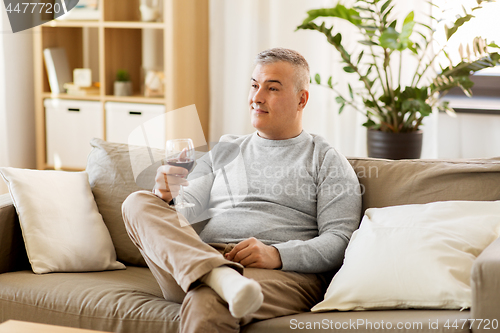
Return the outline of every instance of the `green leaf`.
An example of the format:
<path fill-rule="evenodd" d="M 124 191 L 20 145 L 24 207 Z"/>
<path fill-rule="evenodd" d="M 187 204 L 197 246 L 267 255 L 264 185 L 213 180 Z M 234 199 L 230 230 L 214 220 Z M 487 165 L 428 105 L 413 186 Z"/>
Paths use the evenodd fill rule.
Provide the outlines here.
<path fill-rule="evenodd" d="M 479 71 L 486 68 L 493 67 L 499 64 L 500 56 L 498 53 L 494 52 L 486 56 L 471 62 L 464 60 L 457 65 L 450 68 L 445 69 L 441 74 L 441 76 L 447 76 L 445 77 L 456 76 L 461 76 L 470 75 L 471 73 Z"/>
<path fill-rule="evenodd" d="M 447 40 L 451 39 L 450 38 L 458 29 L 460 27 L 474 17 L 473 15 L 469 14 L 463 17 L 460 17 L 456 20 L 451 28 L 445 26 L 445 31 Z"/>
<path fill-rule="evenodd" d="M 394 50 L 398 49 L 399 45 L 398 39 L 400 34 L 393 28 L 389 27 L 389 28 L 385 30 L 383 34 L 379 37 L 379 42 L 382 47 L 387 48 Z"/>
<path fill-rule="evenodd" d="M 335 99 L 337 103 L 342 104 L 344 104 L 346 102 L 344 98 L 341 96 L 337 96 Z"/>
<path fill-rule="evenodd" d="M 355 99 L 354 98 L 353 90 L 350 84 L 348 84 L 348 85 L 349 92 L 351 99 Z"/>
<path fill-rule="evenodd" d="M 399 37 L 400 41 L 400 43 L 407 47 L 407 46 L 403 44 L 406 44 L 409 42 L 409 37 L 411 36 L 415 24 L 414 19 L 414 13 L 412 10 L 407 16 L 404 21 L 402 31 Z"/>
<path fill-rule="evenodd" d="M 333 27 L 329 28 L 329 29 L 325 27 L 325 23 L 323 23 L 319 26 L 313 22 L 309 22 L 298 27 L 298 29 L 314 30 L 318 31 L 322 33 L 326 36 L 328 42 L 334 46 L 340 54 L 344 62 L 350 63 L 350 55 L 345 49 L 341 43 L 342 36 L 339 32 L 333 37 L 331 33 Z"/>
<path fill-rule="evenodd" d="M 371 72 L 373 68 L 375 65 L 373 64 L 371 64 L 368 69 L 365 75 L 365 77 L 369 77 L 368 76 Z"/>
<path fill-rule="evenodd" d="M 373 120 L 369 119 L 364 123 L 361 125 L 364 126 L 368 128 L 372 128 L 375 129 L 375 127 L 379 124 L 376 124 Z"/>
<path fill-rule="evenodd" d="M 394 20 L 389 26 L 389 28 L 391 28 L 395 29 L 397 24 L 397 20 Z"/>
<path fill-rule="evenodd" d="M 492 42 L 487 45 L 489 47 L 496 48 L 500 48 L 500 46 L 499 46 L 494 42 Z"/>
<path fill-rule="evenodd" d="M 418 50 L 420 47 L 418 43 L 417 42 L 416 47 L 411 44 L 408 45 L 408 49 L 409 49 L 416 55 L 418 55 Z"/>
<path fill-rule="evenodd" d="M 434 31 L 434 29 L 428 25 L 420 22 L 415 22 L 415 23 L 424 27 L 431 31 Z"/>
<path fill-rule="evenodd" d="M 384 24 L 385 25 L 387 23 L 387 19 L 389 15 L 392 11 L 394 7 L 395 6 L 391 6 L 388 10 L 383 16 L 382 21 Z"/>
<path fill-rule="evenodd" d="M 339 114 L 341 114 L 346 105 L 347 104 L 342 104 L 339 109 Z"/>
<path fill-rule="evenodd" d="M 330 88 L 333 89 L 332 78 L 332 76 L 330 76 L 327 83 Z"/>
<path fill-rule="evenodd" d="M 315 81 L 318 85 L 321 84 L 321 78 L 319 74 L 316 74 L 315 77 Z"/>
<path fill-rule="evenodd" d="M 315 9 L 307 11 L 308 17 L 304 20 L 302 26 L 314 20 L 319 17 L 335 17 L 346 20 L 350 22 L 355 25 L 361 24 L 361 20 L 352 18 L 355 16 L 360 16 L 359 12 L 353 8 L 348 8 L 341 4 L 337 4 L 334 8 L 329 8 Z"/>
<path fill-rule="evenodd" d="M 358 6 L 354 6 L 353 8 L 360 11 L 365 11 L 373 13 L 375 13 L 375 11 L 369 8 L 366 8 Z"/>
<path fill-rule="evenodd" d="M 432 2 L 434 1 L 429 0 L 428 1 L 424 1 L 427 3 L 431 5 L 432 6 L 437 7 L 435 8 L 439 9 L 439 6 L 434 3 Z"/>
<path fill-rule="evenodd" d="M 376 106 L 376 104 L 371 100 L 365 99 L 363 102 L 367 108 L 375 108 Z"/>
<path fill-rule="evenodd" d="M 364 29 L 367 31 L 374 32 L 372 31 L 376 31 L 379 29 L 375 26 L 371 26 L 361 25 L 358 27 Z"/>
<path fill-rule="evenodd" d="M 375 18 L 369 17 L 363 17 L 354 15 L 350 17 L 352 18 L 351 19 L 355 20 L 359 20 L 361 21 L 366 20 L 370 20 L 375 21 Z M 358 25 L 357 25 L 358 27 L 360 26 Z"/>
<path fill-rule="evenodd" d="M 359 43 L 364 45 L 373 46 L 380 45 L 372 41 L 368 40 L 361 40 L 363 41 L 359 41 Z"/>
<path fill-rule="evenodd" d="M 358 57 L 356 65 L 357 64 L 358 66 L 364 54 L 364 50 L 362 50 Z"/>
<path fill-rule="evenodd" d="M 474 83 L 469 77 L 469 75 L 448 77 L 440 75 L 434 79 L 432 84 L 430 85 L 431 93 L 440 92 L 438 93 L 443 93 L 451 89 L 456 87 L 460 87 L 468 97 L 472 95 L 471 89 Z"/>
<path fill-rule="evenodd" d="M 422 33 L 418 31 L 417 32 L 421 37 L 422 35 L 423 41 L 424 39 L 426 46 L 429 42 L 427 38 L 427 36 Z"/>
<path fill-rule="evenodd" d="M 344 69 L 343 70 L 347 73 L 355 73 L 355 70 L 350 66 L 346 66 L 342 68 Z"/>
<path fill-rule="evenodd" d="M 381 9 L 381 13 L 384 13 L 390 4 L 391 4 L 392 0 L 388 0 L 382 5 Z"/>

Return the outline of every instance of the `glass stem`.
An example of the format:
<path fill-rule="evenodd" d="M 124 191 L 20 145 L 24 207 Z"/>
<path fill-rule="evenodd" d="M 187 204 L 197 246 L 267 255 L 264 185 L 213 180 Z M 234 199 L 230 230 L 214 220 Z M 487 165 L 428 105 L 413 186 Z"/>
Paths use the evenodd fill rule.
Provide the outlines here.
<path fill-rule="evenodd" d="M 179 199 L 180 203 L 185 203 L 184 196 L 183 186 L 181 184 L 179 194 Z"/>

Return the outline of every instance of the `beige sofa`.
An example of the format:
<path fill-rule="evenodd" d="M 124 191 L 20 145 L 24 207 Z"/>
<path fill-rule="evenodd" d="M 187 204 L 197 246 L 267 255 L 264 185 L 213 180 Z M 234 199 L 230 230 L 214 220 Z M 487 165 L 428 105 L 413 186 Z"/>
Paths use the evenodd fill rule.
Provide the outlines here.
<path fill-rule="evenodd" d="M 114 242 L 119 260 L 127 263 L 127 270 L 85 273 L 56 273 L 36 275 L 30 270 L 16 213 L 9 196 L 0 196 L 0 322 L 12 319 L 115 332 L 174 332 L 178 330 L 180 305 L 163 299 L 158 285 L 125 236 L 123 226 L 109 224 L 112 217 L 119 222 L 119 203 L 130 192 L 137 189 L 132 175 L 125 162 L 128 158 L 127 146 L 106 143 L 100 140 L 93 140 L 94 149 L 89 158 L 88 172 L 96 201 Z M 351 158 L 350 161 L 359 177 L 363 190 L 363 209 L 405 204 L 449 200 L 500 200 L 500 159 L 492 159 L 460 161 L 416 160 L 394 161 L 364 158 Z M 446 327 L 456 320 L 472 318 L 479 319 L 500 320 L 500 240 L 496 240 L 477 258 L 472 271 L 472 288 L 473 292 L 472 309 L 463 311 L 453 310 L 398 310 L 303 313 L 250 324 L 243 328 L 242 332 L 292 332 L 363 331 L 456 332 L 469 332 L 468 326 Z M 392 329 L 378 325 L 391 322 Z M 375 325 L 371 330 L 367 322 L 380 323 Z M 397 330 L 398 323 L 402 323 L 403 327 Z M 429 328 L 429 322 L 438 324 Z M 489 329 L 483 331 L 492 332 L 500 330 Z M 483 329 L 472 329 L 477 333 Z"/>

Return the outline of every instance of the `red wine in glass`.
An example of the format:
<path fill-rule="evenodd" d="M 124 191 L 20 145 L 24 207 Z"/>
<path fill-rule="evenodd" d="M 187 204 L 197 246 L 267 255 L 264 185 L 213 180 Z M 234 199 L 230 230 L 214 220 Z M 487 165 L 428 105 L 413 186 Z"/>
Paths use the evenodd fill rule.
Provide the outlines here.
<path fill-rule="evenodd" d="M 166 162 L 168 165 L 185 168 L 189 172 L 191 171 L 194 165 L 194 161 L 193 159 L 185 158 L 168 158 Z"/>
<path fill-rule="evenodd" d="M 195 154 L 194 145 L 192 139 L 173 139 L 166 142 L 166 151 L 165 149 L 166 162 L 168 165 L 185 168 L 189 173 L 194 166 Z M 175 208 L 183 208 L 194 207 L 194 204 L 189 202 L 185 201 L 184 196 L 183 186 L 180 186 L 179 191 L 179 196 L 175 200 Z"/>

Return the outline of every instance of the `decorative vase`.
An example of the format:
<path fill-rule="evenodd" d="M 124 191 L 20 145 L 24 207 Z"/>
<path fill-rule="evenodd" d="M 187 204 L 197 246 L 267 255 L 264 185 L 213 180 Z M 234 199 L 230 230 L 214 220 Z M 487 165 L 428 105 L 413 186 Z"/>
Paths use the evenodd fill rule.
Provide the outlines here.
<path fill-rule="evenodd" d="M 412 132 L 404 133 L 385 132 L 369 129 L 367 135 L 368 157 L 399 160 L 400 159 L 417 159 L 421 156 L 423 133 L 421 130 Z"/>
<path fill-rule="evenodd" d="M 117 96 L 131 96 L 132 94 L 132 82 L 128 81 L 115 81 L 114 84 L 114 95 Z"/>

